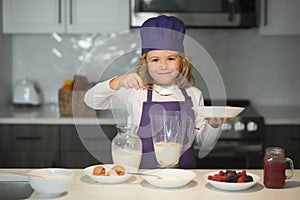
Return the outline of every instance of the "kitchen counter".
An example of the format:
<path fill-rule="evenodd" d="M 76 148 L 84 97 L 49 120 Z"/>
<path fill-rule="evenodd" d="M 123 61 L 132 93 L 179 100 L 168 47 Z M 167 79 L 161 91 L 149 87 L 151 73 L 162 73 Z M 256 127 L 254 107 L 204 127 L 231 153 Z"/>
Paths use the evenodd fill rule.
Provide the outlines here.
<path fill-rule="evenodd" d="M 135 176 L 128 180 L 127 182 L 118 184 L 102 184 L 93 182 L 90 178 L 85 175 L 81 169 L 75 169 L 75 178 L 67 192 L 56 198 L 52 198 L 50 199 L 73 200 L 87 199 L 91 200 L 95 199 L 124 200 L 144 199 L 145 200 L 149 199 L 196 200 L 203 200 L 201 199 L 210 200 L 220 199 L 237 200 L 265 200 L 269 199 L 276 200 L 285 200 L 283 199 L 294 200 L 299 199 L 300 191 L 300 170 L 295 170 L 294 176 L 291 180 L 287 181 L 285 187 L 281 189 L 271 189 L 265 188 L 262 183 L 264 181 L 261 179 L 258 184 L 247 190 L 243 191 L 238 191 L 232 192 L 219 190 L 214 188 L 203 179 L 205 173 L 211 172 L 211 170 L 194 170 L 197 175 L 195 179 L 184 187 L 173 189 L 156 188 L 150 185 L 139 176 Z M 47 199 L 42 196 L 35 192 L 34 191 L 28 199 Z M 4 171 L 12 171 L 27 172 L 31 169 L 0 169 L 0 173 Z M 249 172 L 254 173 L 262 177 L 262 170 L 246 170 Z"/>
<path fill-rule="evenodd" d="M 70 116 L 60 116 L 58 104 L 46 104 L 39 107 L 25 107 L 3 106 L 0 107 L 1 112 L 0 113 L 0 124 L 40 124 L 66 125 L 70 124 L 97 125 L 99 124 L 104 125 L 114 125 L 118 123 L 126 123 L 126 116 L 124 115 L 124 111 L 116 111 L 116 115 L 112 110 L 102 110 L 97 113 L 95 111 L 95 116 L 80 116 L 76 117 Z M 121 115 L 118 113 L 122 113 Z"/>
<path fill-rule="evenodd" d="M 57 104 L 46 104 L 39 107 L 25 108 L 19 108 L 11 106 L 0 106 L 0 124 L 59 124 L 63 125 L 70 124 L 91 124 L 98 125 L 96 124 L 108 125 L 117 124 L 117 122 L 126 123 L 126 116 L 123 111 L 119 112 L 117 111 L 115 112 L 111 110 L 103 110 L 99 111 L 99 115 L 95 113 L 95 117 L 61 117 L 59 112 L 59 108 Z M 261 107 L 258 107 L 259 113 L 263 116 L 265 120 L 265 124 L 270 125 L 300 125 L 300 107 L 274 106 L 265 106 Z"/>

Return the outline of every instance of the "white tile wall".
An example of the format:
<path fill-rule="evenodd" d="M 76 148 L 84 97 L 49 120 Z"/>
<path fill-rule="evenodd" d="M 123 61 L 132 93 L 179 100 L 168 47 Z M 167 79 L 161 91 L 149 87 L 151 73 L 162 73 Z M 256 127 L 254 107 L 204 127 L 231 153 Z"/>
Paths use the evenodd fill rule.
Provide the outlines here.
<path fill-rule="evenodd" d="M 104 40 L 108 36 L 96 35 L 58 35 L 62 41 L 57 40 L 51 35 L 13 35 L 13 84 L 19 79 L 26 77 L 30 78 L 38 82 L 42 90 L 45 102 L 50 103 L 58 101 L 57 94 L 58 90 L 64 83 L 65 79 L 73 79 L 74 75 L 78 73 L 84 57 L 88 53 L 93 49 L 95 40 L 100 41 Z M 79 42 L 83 44 L 85 48 L 80 47 Z"/>
<path fill-rule="evenodd" d="M 300 97 L 300 81 L 299 77 L 300 71 L 300 36 L 260 36 L 256 29 L 245 30 L 233 29 L 188 29 L 187 34 L 201 44 L 208 52 L 216 63 L 221 73 L 225 84 L 227 96 L 230 98 L 245 98 L 250 99 L 255 105 L 300 105 L 299 101 Z M 22 77 L 29 77 L 39 82 L 44 94 L 44 98 L 46 102 L 57 102 L 57 92 L 64 82 L 65 79 L 72 79 L 75 74 L 79 73 L 87 75 L 92 80 L 105 79 L 132 69 L 138 58 L 139 39 L 137 33 L 130 35 L 130 38 L 120 37 L 116 40 L 112 40 L 106 41 L 112 36 L 94 35 L 61 35 L 62 41 L 59 42 L 54 39 L 52 35 L 13 35 L 13 82 Z M 81 68 L 82 62 L 82 57 L 92 55 L 89 67 Z M 90 39 L 92 43 L 92 47 L 85 49 L 79 47 L 78 42 L 82 41 L 85 45 Z M 205 87 L 201 81 L 196 85 L 203 89 L 205 95 L 208 95 Z M 102 44 L 97 49 L 97 53 L 91 51 L 94 45 Z M 111 64 L 115 67 L 108 68 L 106 67 Z M 53 51 L 53 48 L 57 50 L 56 55 Z M 119 57 L 120 53 L 124 56 Z"/>

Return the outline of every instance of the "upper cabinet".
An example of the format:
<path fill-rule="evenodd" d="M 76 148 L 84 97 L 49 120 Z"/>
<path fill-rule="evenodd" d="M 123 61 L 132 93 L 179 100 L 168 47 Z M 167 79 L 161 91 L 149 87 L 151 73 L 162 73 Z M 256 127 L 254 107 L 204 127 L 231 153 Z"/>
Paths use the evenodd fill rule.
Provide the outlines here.
<path fill-rule="evenodd" d="M 295 35 L 300 34 L 300 14 L 299 10 L 300 6 L 300 0 L 262 0 L 260 8 L 261 8 L 261 17 L 259 30 L 260 34 L 265 35 Z"/>
<path fill-rule="evenodd" d="M 3 33 L 52 33 L 54 32 L 59 33 L 103 33 L 120 32 L 129 29 L 129 0 L 3 0 Z"/>

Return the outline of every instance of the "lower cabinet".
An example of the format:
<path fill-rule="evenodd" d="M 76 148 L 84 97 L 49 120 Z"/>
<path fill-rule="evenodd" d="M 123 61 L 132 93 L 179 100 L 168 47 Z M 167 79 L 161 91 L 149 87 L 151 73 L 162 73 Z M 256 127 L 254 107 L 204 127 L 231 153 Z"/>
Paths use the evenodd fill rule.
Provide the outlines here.
<path fill-rule="evenodd" d="M 17 168 L 15 167 L 27 168 L 58 167 L 77 168 L 82 168 L 90 165 L 102 163 L 112 163 L 111 152 L 111 142 L 117 133 L 116 129 L 114 125 L 42 125 L 31 125 L 16 124 L 12 125 L 0 125 L 0 168 Z M 265 142 L 265 146 L 279 146 L 284 148 L 286 152 L 286 157 L 290 157 L 294 160 L 295 168 L 300 168 L 300 125 L 269 125 L 266 127 Z"/>
<path fill-rule="evenodd" d="M 56 144 L 59 144 L 59 126 L 43 125 L 4 125 L 0 126 L 1 150 L 1 154 L 0 154 L 2 162 L 0 163 L 2 167 L 27 167 L 34 168 L 58 166 L 59 165 L 60 157 L 59 146 Z"/>
<path fill-rule="evenodd" d="M 72 125 L 0 125 L 0 167 L 5 168 L 31 168 L 54 167 L 82 168 L 91 165 L 101 163 L 112 163 L 111 152 L 111 140 L 116 134 L 115 126 L 111 125 L 104 126 L 94 125 L 82 125 L 78 126 Z"/>
<path fill-rule="evenodd" d="M 90 165 L 102 163 L 112 163 L 111 150 L 111 142 L 112 138 L 116 135 L 116 130 L 114 126 L 84 125 L 77 125 L 76 127 L 72 125 L 68 126 L 61 126 L 61 165 L 65 167 L 82 168 Z"/>
<path fill-rule="evenodd" d="M 4 167 L 4 162 L 5 154 L 1 148 L 0 153 L 0 168 L 3 167 Z"/>
<path fill-rule="evenodd" d="M 59 152 L 57 151 L 53 152 L 47 151 L 37 151 L 31 150 L 23 151 L 25 150 L 20 150 L 18 151 L 14 150 L 12 151 L 8 151 L 6 152 L 6 156 L 7 156 L 4 162 L 4 167 L 11 168 L 35 168 L 54 167 L 58 167 L 59 165 Z"/>
<path fill-rule="evenodd" d="M 294 162 L 295 168 L 300 168 L 300 125 L 268 125 L 266 128 L 265 143 L 267 147 L 270 146 L 278 146 L 284 148 L 286 157 L 290 157 Z"/>

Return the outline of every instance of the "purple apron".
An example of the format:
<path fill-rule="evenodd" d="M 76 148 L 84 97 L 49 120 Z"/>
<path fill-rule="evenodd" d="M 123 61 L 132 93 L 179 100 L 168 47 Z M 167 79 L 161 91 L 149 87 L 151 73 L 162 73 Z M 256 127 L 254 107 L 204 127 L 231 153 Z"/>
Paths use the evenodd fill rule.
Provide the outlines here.
<path fill-rule="evenodd" d="M 182 102 L 177 101 L 161 102 L 152 102 L 152 90 L 148 89 L 147 96 L 147 101 L 143 102 L 143 106 L 142 115 L 140 120 L 140 124 L 138 129 L 137 134 L 142 140 L 142 157 L 141 161 L 140 168 L 144 169 L 148 169 L 157 168 L 158 166 L 155 156 L 150 123 L 150 117 L 149 112 L 153 107 L 157 106 L 166 110 L 167 111 L 181 111 L 186 112 L 189 117 L 194 121 L 195 120 L 194 113 L 192 109 L 193 105 L 191 98 L 187 93 L 185 89 L 180 89 L 186 100 Z M 189 169 L 196 168 L 195 155 L 193 145 L 192 145 L 181 155 L 178 167 L 180 168 Z"/>

